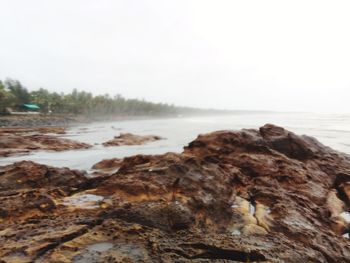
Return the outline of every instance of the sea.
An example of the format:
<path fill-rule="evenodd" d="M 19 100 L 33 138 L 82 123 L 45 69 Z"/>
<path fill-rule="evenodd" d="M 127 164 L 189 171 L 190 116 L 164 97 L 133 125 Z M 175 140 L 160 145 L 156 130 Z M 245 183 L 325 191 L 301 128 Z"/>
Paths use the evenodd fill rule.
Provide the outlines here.
<path fill-rule="evenodd" d="M 94 164 L 104 159 L 119 158 L 140 154 L 162 154 L 168 152 L 180 153 L 186 145 L 195 139 L 198 135 L 220 130 L 238 130 L 246 128 L 252 128 L 257 129 L 265 124 L 269 123 L 281 126 L 299 135 L 304 134 L 314 137 L 324 144 L 344 153 L 350 154 L 350 114 L 327 114 L 305 113 L 267 112 L 240 112 L 230 115 L 217 115 L 205 116 L 150 119 L 97 122 L 76 125 L 69 128 L 66 134 L 57 136 L 92 144 L 93 148 L 60 152 L 48 151 L 35 151 L 28 155 L 6 157 L 0 158 L 0 166 L 23 160 L 29 160 L 43 164 L 59 167 L 65 167 L 89 171 Z M 138 146 L 104 147 L 102 143 L 111 139 L 121 133 L 133 133 L 139 135 L 159 135 L 165 139 L 158 141 Z"/>

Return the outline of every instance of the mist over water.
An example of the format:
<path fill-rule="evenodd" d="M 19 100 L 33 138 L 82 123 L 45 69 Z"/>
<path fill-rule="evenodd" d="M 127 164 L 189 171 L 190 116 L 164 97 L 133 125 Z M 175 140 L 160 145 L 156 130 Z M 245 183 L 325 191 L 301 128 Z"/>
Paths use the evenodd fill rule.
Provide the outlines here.
<path fill-rule="evenodd" d="M 298 134 L 305 134 L 317 138 L 320 142 L 337 150 L 350 154 L 350 115 L 338 114 L 289 113 L 278 113 L 274 112 L 266 113 L 257 113 L 249 112 L 223 116 L 211 116 L 176 118 L 118 121 L 108 122 L 98 122 L 76 126 L 69 129 L 62 137 L 80 141 L 94 145 L 92 149 L 58 152 L 38 151 L 29 155 L 9 157 L 0 159 L 0 166 L 22 160 L 30 160 L 44 164 L 62 167 L 67 167 L 79 169 L 90 170 L 91 166 L 102 159 L 118 158 L 140 154 L 160 154 L 168 152 L 181 152 L 184 146 L 193 140 L 200 134 L 221 130 L 238 130 L 244 128 L 258 128 L 267 123 L 270 123 L 281 126 Z M 100 144 L 120 134 L 128 132 L 140 135 L 159 135 L 166 139 L 138 146 L 105 147 Z"/>

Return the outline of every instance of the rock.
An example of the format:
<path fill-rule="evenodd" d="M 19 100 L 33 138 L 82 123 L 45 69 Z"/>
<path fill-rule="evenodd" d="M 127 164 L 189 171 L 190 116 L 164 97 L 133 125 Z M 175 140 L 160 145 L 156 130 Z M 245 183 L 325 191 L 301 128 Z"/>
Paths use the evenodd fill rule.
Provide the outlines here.
<path fill-rule="evenodd" d="M 50 188 L 65 187 L 73 187 L 78 188 L 87 181 L 84 172 L 76 170 L 71 170 L 67 168 L 56 168 L 40 164 L 30 161 L 22 161 L 9 165 L 0 167 L 0 191 L 27 190 L 40 189 L 45 188 L 46 191 Z"/>
<path fill-rule="evenodd" d="M 103 160 L 97 163 L 92 166 L 92 169 L 101 170 L 110 170 L 119 168 L 121 164 L 123 161 L 123 159 L 117 158 L 112 158 L 114 159 L 109 159 Z"/>
<path fill-rule="evenodd" d="M 6 157 L 11 155 L 18 154 L 25 154 L 29 152 L 35 150 L 47 150 L 60 151 L 76 149 L 86 149 L 92 147 L 91 145 L 67 139 L 57 137 L 57 136 L 53 134 L 64 134 L 66 130 L 62 127 L 42 127 L 38 128 L 0 128 L 0 156 Z"/>
<path fill-rule="evenodd" d="M 8 127 L 0 128 L 0 134 L 7 133 L 7 134 L 11 134 L 15 133 L 18 134 L 29 133 L 33 133 L 50 134 L 48 133 L 57 134 L 64 134 L 66 133 L 66 129 L 65 127 L 55 126 L 41 126 L 39 127 Z"/>
<path fill-rule="evenodd" d="M 114 139 L 108 141 L 102 144 L 105 146 L 115 146 L 134 145 L 141 145 L 146 143 L 155 141 L 163 139 L 161 137 L 153 135 L 148 135 L 144 136 L 136 135 L 129 133 L 121 133 L 119 136 L 115 136 Z"/>
<path fill-rule="evenodd" d="M 126 158 L 103 161 L 96 167 L 103 168 L 119 167 L 118 171 L 111 171 L 108 176 L 87 178 L 84 173 L 67 169 L 48 167 L 30 162 L 19 163 L 0 168 L 0 200 L 3 205 L 0 211 L 0 258 L 6 262 L 140 262 L 350 262 L 350 240 L 342 236 L 350 231 L 347 213 L 349 209 L 350 157 L 324 146 L 311 137 L 298 136 L 280 127 L 267 125 L 258 130 L 222 131 L 201 135 L 187 146 L 181 154 L 169 153 L 161 155 L 138 155 Z"/>
<path fill-rule="evenodd" d="M 0 167 L 0 197 L 2 216 L 0 218 L 8 220 L 16 220 L 21 216 L 27 217 L 28 215 L 32 216 L 38 213 L 41 214 L 54 210 L 56 207 L 56 197 L 62 197 L 74 193 L 76 189 L 84 188 L 88 184 L 88 180 L 85 176 L 85 173 L 77 170 L 71 170 L 67 168 L 55 168 L 39 164 L 29 161 L 22 161 L 6 166 Z"/>
<path fill-rule="evenodd" d="M 14 155 L 23 155 L 31 153 L 29 149 L 15 149 L 11 148 L 9 149 L 0 149 L 0 157 L 6 157 Z"/>
<path fill-rule="evenodd" d="M 114 158 L 110 159 L 106 159 L 99 162 L 93 165 L 91 168 L 94 171 L 89 175 L 92 177 L 104 177 L 109 176 L 113 173 L 117 172 L 119 169 L 123 161 L 123 159 L 117 158 Z"/>
<path fill-rule="evenodd" d="M 347 182 L 343 183 L 339 186 L 340 192 L 341 190 L 341 196 L 342 194 L 343 198 L 346 198 L 347 203 L 349 203 L 350 205 L 350 180 Z"/>

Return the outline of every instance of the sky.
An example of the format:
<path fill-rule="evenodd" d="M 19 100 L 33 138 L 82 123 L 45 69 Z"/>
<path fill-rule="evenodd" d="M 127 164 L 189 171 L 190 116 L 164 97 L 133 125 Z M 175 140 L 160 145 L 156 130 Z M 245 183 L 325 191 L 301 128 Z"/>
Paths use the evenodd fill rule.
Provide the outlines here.
<path fill-rule="evenodd" d="M 11 78 L 20 80 L 28 89 L 33 90 L 42 87 L 51 91 L 68 92 L 75 88 L 98 94 L 120 94 L 125 97 L 145 99 L 150 101 L 205 108 L 343 113 L 350 113 L 350 1 L 328 0 L 258 1 L 211 0 L 42 0 L 0 0 L 0 79 Z"/>

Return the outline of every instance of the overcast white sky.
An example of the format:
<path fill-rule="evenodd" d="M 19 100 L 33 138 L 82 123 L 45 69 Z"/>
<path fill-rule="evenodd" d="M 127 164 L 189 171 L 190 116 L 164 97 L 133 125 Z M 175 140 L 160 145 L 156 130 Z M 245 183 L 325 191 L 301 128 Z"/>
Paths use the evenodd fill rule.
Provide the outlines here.
<path fill-rule="evenodd" d="M 11 77 L 19 80 L 30 89 L 42 87 L 52 90 L 68 92 L 75 88 L 99 94 L 103 93 L 118 94 L 132 98 L 142 98 L 157 102 L 165 102 L 198 107 L 262 110 L 337 112 L 350 112 L 350 1 L 312 1 L 304 0 L 300 1 L 200 0 L 45 0 L 0 0 L 0 79 Z"/>

